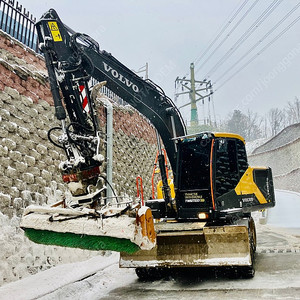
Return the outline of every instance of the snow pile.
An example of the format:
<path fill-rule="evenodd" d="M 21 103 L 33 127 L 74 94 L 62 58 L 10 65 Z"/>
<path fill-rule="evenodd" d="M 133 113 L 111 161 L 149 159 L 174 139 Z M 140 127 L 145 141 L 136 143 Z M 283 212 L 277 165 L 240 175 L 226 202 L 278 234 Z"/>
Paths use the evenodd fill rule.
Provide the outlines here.
<path fill-rule="evenodd" d="M 80 261 L 94 256 L 100 253 L 95 251 L 89 251 L 77 249 L 70 249 L 59 247 L 46 246 L 35 244 L 30 241 L 24 236 L 24 232 L 19 228 L 20 218 L 15 216 L 11 218 L 0 213 L 0 282 L 0 286 L 6 283 L 24 278 L 28 276 L 50 268 L 59 264 Z"/>
<path fill-rule="evenodd" d="M 65 286 L 93 275 L 99 271 L 104 269 L 114 264 L 117 264 L 118 258 L 117 254 L 106 256 L 97 256 L 86 261 L 78 263 L 67 264 L 55 267 L 43 272 L 24 279 L 23 280 L 5 285 L 0 288 L 0 300 L 12 299 L 36 299 L 56 291 Z M 56 298 L 51 298 L 52 299 L 58 299 Z"/>
<path fill-rule="evenodd" d="M 82 209 L 65 208 L 44 206 L 37 206 L 31 205 L 26 208 L 21 223 L 21 227 L 28 228 L 32 228 L 42 230 L 47 230 L 64 233 L 69 232 L 82 235 L 83 234 L 98 236 L 103 236 L 107 234 L 108 236 L 127 239 L 133 239 L 135 231 L 135 218 L 124 215 L 119 216 L 118 218 L 114 217 L 101 219 L 95 210 L 86 208 Z M 49 221 L 50 215 L 55 221 L 63 220 L 65 221 L 57 222 Z M 72 218 L 77 216 L 83 216 L 80 218 Z M 118 212 L 122 211 L 118 208 Z M 90 217 L 94 216 L 94 218 Z"/>
<path fill-rule="evenodd" d="M 0 225 L 1 229 L 0 236 L 0 285 L 6 282 L 17 280 L 34 273 L 38 272 L 39 267 L 41 270 L 46 268 L 46 261 L 42 262 L 40 259 L 40 255 L 37 255 L 36 248 L 31 246 L 28 242 L 19 228 L 19 218 L 14 216 L 11 220 L 0 212 Z M 44 264 L 44 268 L 40 266 Z"/>

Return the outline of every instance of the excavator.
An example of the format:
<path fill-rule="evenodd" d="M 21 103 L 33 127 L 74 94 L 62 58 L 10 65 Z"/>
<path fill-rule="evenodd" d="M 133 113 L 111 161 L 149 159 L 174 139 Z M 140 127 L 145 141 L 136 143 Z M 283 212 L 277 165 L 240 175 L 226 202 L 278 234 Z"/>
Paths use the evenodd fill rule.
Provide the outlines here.
<path fill-rule="evenodd" d="M 65 152 L 67 158 L 58 165 L 71 196 L 50 206 L 30 206 L 25 209 L 21 222 L 21 226 L 30 240 L 38 243 L 95 250 L 110 250 L 120 252 L 120 267 L 135 268 L 137 276 L 146 280 L 173 268 L 226 266 L 238 269 L 245 277 L 254 277 L 254 261 L 256 246 L 256 232 L 252 212 L 275 206 L 274 190 L 271 169 L 267 167 L 252 167 L 248 165 L 244 139 L 239 135 L 231 133 L 209 132 L 187 135 L 185 124 L 179 111 L 170 98 L 166 96 L 162 89 L 149 79 L 144 80 L 109 53 L 100 49 L 99 44 L 86 34 L 77 33 L 63 23 L 54 9 L 49 9 L 36 24 L 40 49 L 44 56 L 54 103 L 56 117 L 60 125 L 49 129 L 48 136 L 50 141 Z M 147 199 L 123 199 L 114 193 L 113 197 L 106 197 L 107 186 L 114 186 L 105 176 L 104 157 L 101 153 L 103 132 L 99 125 L 97 104 L 104 85 L 148 119 L 156 130 L 158 150 L 157 160 L 161 177 L 160 196 Z M 172 188 L 167 174 L 171 169 L 173 176 Z"/>

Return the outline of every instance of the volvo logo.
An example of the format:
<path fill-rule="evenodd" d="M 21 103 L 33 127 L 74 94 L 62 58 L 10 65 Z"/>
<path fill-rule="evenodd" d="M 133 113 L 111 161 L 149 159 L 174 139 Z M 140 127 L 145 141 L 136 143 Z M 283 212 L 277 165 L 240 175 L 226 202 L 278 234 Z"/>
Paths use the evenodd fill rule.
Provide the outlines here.
<path fill-rule="evenodd" d="M 103 61 L 104 69 L 107 73 L 111 73 L 111 75 L 129 88 L 131 88 L 134 92 L 138 93 L 139 91 L 139 89 L 137 85 L 133 84 L 130 80 L 126 78 L 116 70 L 114 69 L 110 66 L 104 62 Z"/>

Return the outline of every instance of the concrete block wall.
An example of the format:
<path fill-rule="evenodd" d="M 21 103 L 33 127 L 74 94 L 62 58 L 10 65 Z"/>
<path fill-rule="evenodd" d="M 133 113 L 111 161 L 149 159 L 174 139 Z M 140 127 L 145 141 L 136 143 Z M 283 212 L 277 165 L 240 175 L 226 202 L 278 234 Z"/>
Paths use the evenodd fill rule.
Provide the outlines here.
<path fill-rule="evenodd" d="M 65 189 L 58 171 L 57 166 L 63 155 L 61 151 L 53 146 L 47 139 L 47 130 L 57 122 L 54 118 L 53 102 L 50 91 L 43 58 L 17 41 L 0 31 L 0 120 L 1 124 L 0 131 L 0 154 L 1 158 L 0 169 L 0 211 L 9 217 L 20 216 L 24 207 L 32 203 L 42 204 L 54 201 Z"/>
<path fill-rule="evenodd" d="M 276 136 L 263 145 L 254 150 L 252 155 L 249 156 L 249 163 L 253 166 L 268 166 L 272 168 L 275 189 L 285 189 L 300 192 L 299 179 L 300 171 L 299 173 L 300 165 L 300 131 L 299 133 L 300 124 L 295 124 L 286 128 Z"/>
<path fill-rule="evenodd" d="M 34 244 L 24 237 L 23 231 L 19 227 L 19 222 L 24 208 L 30 204 L 48 204 L 58 200 L 65 191 L 65 187 L 57 168 L 60 160 L 66 160 L 64 154 L 47 140 L 47 131 L 58 123 L 54 117 L 54 109 L 43 58 L 17 41 L 0 31 L 0 162 L 0 285 L 11 281 L 16 280 L 58 264 L 83 260 L 100 252 L 40 245 Z M 140 174 L 144 181 L 145 197 L 149 197 L 151 192 L 151 174 L 156 152 L 155 139 L 155 133 L 151 125 L 137 112 L 131 108 L 126 108 L 115 105 L 114 110 L 114 148 L 113 177 L 118 195 L 136 196 L 135 177 Z M 100 124 L 105 128 L 106 113 L 103 106 L 99 111 Z"/>
<path fill-rule="evenodd" d="M 47 102 L 41 99 L 35 104 L 32 99 L 20 94 L 16 89 L 5 86 L 4 90 L 0 92 L 0 119 L 1 123 L 0 136 L 0 153 L 1 157 L 0 170 L 0 211 L 11 218 L 14 215 L 21 216 L 23 207 L 33 203 L 42 204 L 48 203 L 52 201 L 64 192 L 64 186 L 57 167 L 64 155 L 47 140 L 47 129 L 52 127 L 55 122 L 53 114 L 53 107 Z"/>
<path fill-rule="evenodd" d="M 50 104 L 53 104 L 53 102 L 47 81 L 45 65 L 42 57 L 16 40 L 12 38 L 2 31 L 0 29 L 0 90 L 3 91 L 5 87 L 10 87 L 15 89 L 22 95 L 31 98 L 36 104 L 41 98 Z"/>
<path fill-rule="evenodd" d="M 263 163 L 271 167 L 274 175 L 280 175 L 287 174 L 296 169 L 300 167 L 300 139 L 291 142 L 290 143 L 275 149 L 269 151 L 265 151 L 260 153 L 254 154 L 250 156 L 250 160 L 251 164 L 260 165 Z"/>
<path fill-rule="evenodd" d="M 126 107 L 114 106 L 114 131 L 113 154 L 113 181 L 115 184 L 115 188 L 119 195 L 128 195 L 132 197 L 136 197 L 136 177 L 141 175 L 143 182 L 144 198 L 149 199 L 151 195 L 151 179 L 156 152 L 157 149 L 155 131 L 153 127 L 149 124 L 145 118 L 132 108 Z"/>
<path fill-rule="evenodd" d="M 300 193 L 299 181 L 300 177 L 300 168 L 298 168 L 293 170 L 287 174 L 277 175 L 274 176 L 275 188 L 280 189 L 288 190 L 293 191 Z"/>

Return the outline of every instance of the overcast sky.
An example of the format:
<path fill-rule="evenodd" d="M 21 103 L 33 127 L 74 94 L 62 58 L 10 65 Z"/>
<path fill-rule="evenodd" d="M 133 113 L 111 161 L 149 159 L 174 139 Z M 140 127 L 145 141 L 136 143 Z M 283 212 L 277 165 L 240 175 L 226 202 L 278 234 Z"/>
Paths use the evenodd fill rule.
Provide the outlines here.
<path fill-rule="evenodd" d="M 274 4 L 273 11 L 240 46 L 209 78 L 214 84 L 215 92 L 213 98 L 217 118 L 226 118 L 235 108 L 245 112 L 249 109 L 262 115 L 274 107 L 283 108 L 288 101 L 293 101 L 296 96 L 300 96 L 300 20 L 296 24 L 260 55 L 256 54 L 294 20 L 300 15 L 300 7 L 288 17 L 277 29 L 264 39 L 261 38 L 269 31 L 299 2 L 295 0 L 260 0 L 255 4 L 256 0 L 249 0 L 207 54 L 199 61 L 200 57 L 217 35 L 226 25 L 245 0 L 115 0 L 104 1 L 88 0 L 83 1 L 69 0 L 19 0 L 37 19 L 50 8 L 55 8 L 64 23 L 76 31 L 86 33 L 99 42 L 101 48 L 111 53 L 127 67 L 136 70 L 149 62 L 149 77 L 163 88 L 168 96 L 174 99 L 174 82 L 177 76 L 181 78 L 189 74 L 190 63 L 195 61 L 196 79 L 203 80 L 214 66 L 234 45 L 269 5 Z M 223 85 L 227 78 L 253 57 L 257 57 L 249 65 Z M 255 43 L 259 44 L 239 65 L 233 66 Z M 231 30 L 252 5 L 254 6 L 231 34 Z M 201 66 L 214 50 L 223 40 L 224 42 L 207 61 L 201 68 Z M 189 110 L 184 110 L 185 119 L 189 117 Z M 199 119 L 202 118 L 202 107 L 199 107 Z M 185 100 L 179 99 L 181 105 Z"/>

